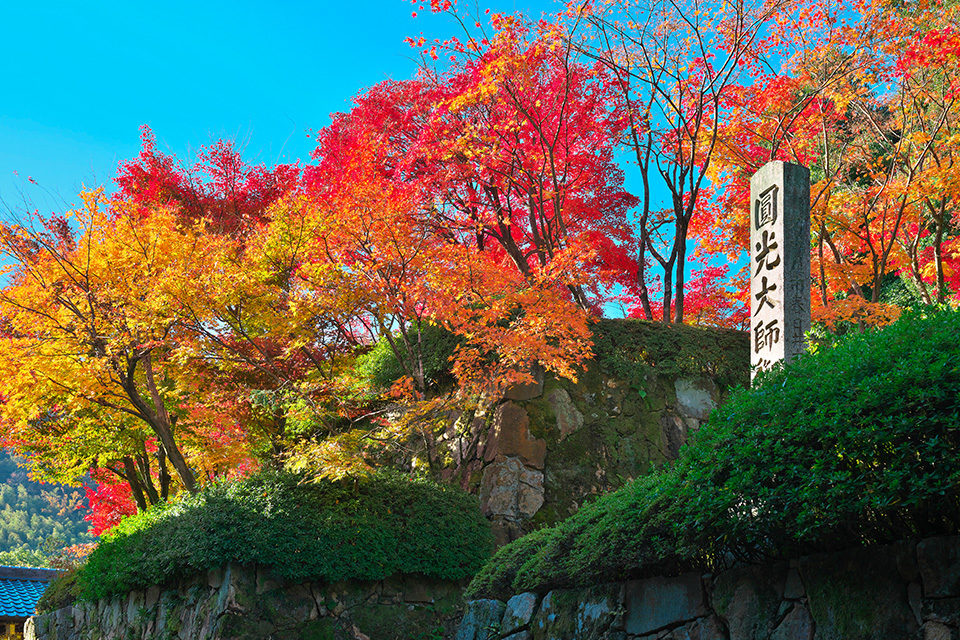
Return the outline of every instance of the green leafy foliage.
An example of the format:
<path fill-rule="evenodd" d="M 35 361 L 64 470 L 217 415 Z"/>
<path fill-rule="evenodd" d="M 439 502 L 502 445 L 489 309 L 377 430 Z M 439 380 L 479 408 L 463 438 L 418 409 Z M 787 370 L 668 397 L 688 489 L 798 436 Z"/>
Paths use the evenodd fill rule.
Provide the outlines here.
<path fill-rule="evenodd" d="M 73 568 L 57 576 L 47 587 L 36 606 L 37 613 L 47 613 L 73 604 L 78 598 L 77 569 Z"/>
<path fill-rule="evenodd" d="M 0 565 L 48 567 L 49 558 L 63 547 L 92 542 L 94 538 L 87 533 L 89 524 L 83 519 L 86 511 L 76 508 L 84 502 L 81 489 L 60 485 L 34 482 L 29 479 L 26 470 L 18 466 L 16 459 L 0 449 Z"/>
<path fill-rule="evenodd" d="M 452 580 L 471 578 L 492 552 L 492 536 L 475 498 L 455 488 L 393 473 L 378 473 L 366 478 L 306 483 L 294 474 L 267 472 L 239 481 L 226 481 L 207 486 L 201 492 L 127 518 L 103 538 L 78 575 L 81 597 L 94 600 L 201 572 L 230 562 L 268 565 L 278 577 L 294 582 L 307 581 L 375 580 L 398 574 L 416 574 Z"/>
<path fill-rule="evenodd" d="M 653 322 L 636 319 L 601 319 L 591 325 L 594 344 L 594 362 L 611 375 L 635 382 L 638 389 L 643 387 L 645 376 L 654 373 L 668 377 L 709 376 L 723 386 L 747 385 L 749 366 L 749 335 L 740 331 Z M 453 381 L 450 359 L 459 343 L 456 336 L 439 327 L 426 325 L 423 332 L 424 374 L 434 387 L 441 387 Z M 388 388 L 406 373 L 385 337 L 358 359 L 358 372 L 377 388 Z"/>
<path fill-rule="evenodd" d="M 534 531 L 510 544 L 500 548 L 473 579 L 465 593 L 467 599 L 481 598 L 488 594 L 510 594 L 516 573 L 524 563 L 555 535 L 557 529 L 551 528 L 545 528 Z"/>
<path fill-rule="evenodd" d="M 600 499 L 531 542 L 521 539 L 499 552 L 470 584 L 470 597 L 500 597 L 513 592 L 588 585 L 606 581 L 691 570 L 718 570 L 737 562 L 750 562 L 960 531 L 960 313 L 949 311 L 911 312 L 885 329 L 846 335 L 833 346 L 799 358 L 787 366 L 758 376 L 753 389 L 735 392 L 683 450 L 675 466 L 639 480 Z"/>
<path fill-rule="evenodd" d="M 652 373 L 667 377 L 708 376 L 722 386 L 746 385 L 749 381 L 749 335 L 740 331 L 653 322 L 639 319 L 602 319 L 592 325 L 594 337 L 594 360 L 608 373 L 622 379 L 636 382 L 638 388 L 642 388 L 644 378 Z"/>
<path fill-rule="evenodd" d="M 436 325 L 424 324 L 420 337 L 424 376 L 430 387 L 441 387 L 453 382 L 450 360 L 460 342 L 457 336 Z M 361 375 L 371 381 L 372 386 L 383 389 L 389 388 L 394 382 L 408 374 L 388 340 L 384 337 L 380 339 L 372 349 L 358 359 L 358 369 Z M 401 351 L 402 356 L 407 359 L 412 358 L 399 336 L 394 336 L 394 343 Z"/>

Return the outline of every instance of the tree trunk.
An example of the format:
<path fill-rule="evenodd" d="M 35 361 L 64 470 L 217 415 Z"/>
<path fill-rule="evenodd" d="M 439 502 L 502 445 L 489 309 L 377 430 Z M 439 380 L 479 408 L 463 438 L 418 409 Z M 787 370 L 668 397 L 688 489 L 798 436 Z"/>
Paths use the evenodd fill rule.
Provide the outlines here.
<path fill-rule="evenodd" d="M 675 300 L 676 300 L 674 318 L 676 323 L 682 323 L 684 319 L 684 297 L 686 242 L 686 228 L 682 230 L 678 229 L 675 241 L 677 249 L 676 269 Z"/>
<path fill-rule="evenodd" d="M 168 498 L 169 494 L 169 489 L 171 478 L 167 468 L 167 458 L 164 447 L 159 443 L 157 452 L 158 462 L 158 481 L 160 485 L 160 499 L 165 502 Z"/>
<path fill-rule="evenodd" d="M 642 248 L 638 261 L 638 270 L 637 277 L 639 289 L 639 295 L 645 319 L 652 321 L 654 319 L 651 304 L 649 298 L 649 293 L 645 281 L 645 275 L 646 263 L 645 252 Z"/>
<path fill-rule="evenodd" d="M 184 487 L 193 494 L 197 491 L 195 476 L 188 466 L 174 439 L 171 421 L 155 383 L 150 354 L 140 357 L 129 357 L 126 373 L 122 382 L 130 401 L 157 436 Z M 137 388 L 135 376 L 136 365 L 142 358 L 147 386 L 151 396 L 153 407 L 148 406 Z"/>
<path fill-rule="evenodd" d="M 672 322 L 672 314 L 671 310 L 673 299 L 672 277 L 673 273 L 673 264 L 669 262 L 664 271 L 663 309 L 662 318 L 663 323 L 668 324 Z"/>
<path fill-rule="evenodd" d="M 145 450 L 136 456 L 136 461 L 143 487 L 150 504 L 158 504 L 161 500 L 152 480 L 149 459 Z"/>
<path fill-rule="evenodd" d="M 147 510 L 148 506 L 140 482 L 138 478 L 136 466 L 132 458 L 124 455 L 123 460 L 125 475 L 132 492 L 138 511 L 142 512 Z"/>

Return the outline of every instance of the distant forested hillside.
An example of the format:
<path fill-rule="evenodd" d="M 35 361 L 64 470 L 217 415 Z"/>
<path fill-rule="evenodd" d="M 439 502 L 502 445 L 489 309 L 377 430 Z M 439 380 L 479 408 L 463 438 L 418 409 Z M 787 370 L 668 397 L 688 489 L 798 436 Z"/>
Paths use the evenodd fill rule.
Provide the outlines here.
<path fill-rule="evenodd" d="M 27 470 L 18 466 L 16 459 L 0 448 L 0 565 L 13 565 L 46 566 L 50 557 L 64 547 L 82 543 L 92 542 L 94 538 L 87 533 L 89 523 L 83 520 L 86 511 L 77 509 L 78 504 L 85 504 L 83 489 L 59 485 L 38 483 L 29 480 Z"/>

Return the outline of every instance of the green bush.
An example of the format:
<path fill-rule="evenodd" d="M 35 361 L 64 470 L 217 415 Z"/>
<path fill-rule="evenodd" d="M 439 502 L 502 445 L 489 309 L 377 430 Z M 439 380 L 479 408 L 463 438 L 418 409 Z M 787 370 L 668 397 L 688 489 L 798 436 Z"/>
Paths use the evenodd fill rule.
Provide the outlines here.
<path fill-rule="evenodd" d="M 73 604 L 78 598 L 77 569 L 71 569 L 55 577 L 50 583 L 36 605 L 36 612 L 40 614 L 50 612 Z"/>
<path fill-rule="evenodd" d="M 450 359 L 460 342 L 457 336 L 438 326 L 425 324 L 421 333 L 424 375 L 429 387 L 441 387 L 453 382 Z M 393 383 L 407 374 L 397 355 L 386 338 L 381 338 L 373 348 L 358 359 L 358 369 L 361 375 L 370 380 L 374 387 L 385 389 L 390 387 Z M 400 338 L 396 337 L 394 342 L 403 352 L 404 358 L 409 357 Z"/>
<path fill-rule="evenodd" d="M 556 530 L 552 528 L 544 528 L 530 533 L 512 543 L 500 548 L 473 579 L 464 595 L 468 599 L 474 599 L 486 597 L 490 594 L 508 594 L 512 592 L 513 582 L 516 574 L 524 562 L 530 557 L 555 534 Z"/>
<path fill-rule="evenodd" d="M 103 537 L 78 575 L 81 598 L 93 600 L 195 574 L 230 562 L 266 564 L 279 577 L 293 582 L 306 581 L 376 580 L 397 574 L 415 574 L 452 580 L 472 577 L 492 552 L 492 536 L 475 498 L 455 488 L 396 474 L 376 474 L 367 478 L 305 484 L 293 474 L 266 472 L 247 479 L 213 484 L 196 494 L 131 517 Z"/>
<path fill-rule="evenodd" d="M 946 312 L 911 313 L 885 329 L 842 337 L 834 348 L 803 356 L 785 367 L 758 376 L 753 389 L 736 391 L 683 450 L 676 464 L 602 498 L 541 536 L 539 545 L 518 541 L 500 551 L 469 586 L 472 596 L 502 597 L 511 592 L 589 585 L 605 581 L 694 570 L 718 570 L 737 562 L 749 562 L 960 531 L 960 313 Z"/>
<path fill-rule="evenodd" d="M 606 372 L 623 380 L 635 381 L 638 388 L 644 388 L 644 377 L 651 373 L 667 377 L 706 376 L 723 386 L 743 385 L 749 383 L 749 334 L 727 329 L 707 328 L 647 321 L 636 319 L 604 319 L 593 323 L 594 359 Z"/>
<path fill-rule="evenodd" d="M 645 376 L 653 372 L 666 377 L 707 376 L 724 386 L 744 385 L 749 381 L 749 335 L 739 331 L 652 322 L 636 319 L 603 319 L 592 324 L 595 362 L 610 375 L 636 382 L 638 388 L 643 388 Z M 461 341 L 456 335 L 434 325 L 425 325 L 423 332 L 423 351 L 424 373 L 430 387 L 442 387 L 453 382 L 450 360 Z M 377 388 L 388 388 L 406 373 L 388 341 L 383 337 L 372 349 L 358 359 L 357 371 Z"/>

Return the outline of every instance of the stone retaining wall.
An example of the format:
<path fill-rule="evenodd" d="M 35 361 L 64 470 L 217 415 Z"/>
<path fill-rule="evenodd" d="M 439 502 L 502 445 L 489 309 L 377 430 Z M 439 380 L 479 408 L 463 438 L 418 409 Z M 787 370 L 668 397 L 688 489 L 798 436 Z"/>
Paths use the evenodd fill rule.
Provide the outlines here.
<path fill-rule="evenodd" d="M 282 585 L 264 571 L 255 568 L 230 565 L 199 578 L 163 588 L 155 587 L 130 593 L 127 597 L 77 605 L 30 618 L 25 626 L 25 640 L 215 640 L 313 639 L 318 640 L 437 640 L 451 637 L 462 614 L 462 584 L 407 577 L 371 583 L 348 583 L 330 586 L 313 584 Z"/>
<path fill-rule="evenodd" d="M 921 541 L 805 557 L 794 561 L 740 568 L 713 575 L 688 574 L 669 578 L 655 578 L 576 589 L 555 590 L 543 595 L 529 593 L 519 594 L 504 602 L 493 600 L 470 601 L 455 640 L 858 640 L 950 640 L 960 637 L 960 537 L 938 537 Z"/>
<path fill-rule="evenodd" d="M 630 480 L 650 472 L 652 467 L 674 459 L 689 434 L 697 430 L 728 391 L 709 378 L 673 378 L 650 375 L 640 389 L 595 367 L 584 374 L 577 383 L 541 375 L 536 383 L 511 389 L 504 399 L 484 409 L 452 416 L 449 427 L 439 440 L 444 479 L 480 496 L 482 512 L 491 521 L 498 544 L 504 544 L 542 526 L 555 524 L 575 513 L 586 498 L 620 488 Z"/>

